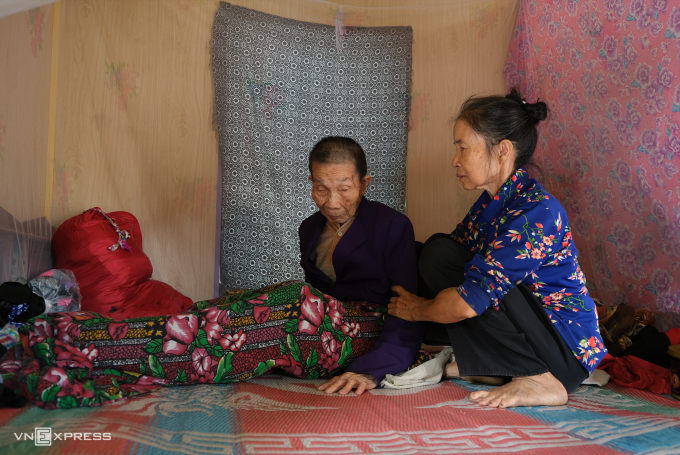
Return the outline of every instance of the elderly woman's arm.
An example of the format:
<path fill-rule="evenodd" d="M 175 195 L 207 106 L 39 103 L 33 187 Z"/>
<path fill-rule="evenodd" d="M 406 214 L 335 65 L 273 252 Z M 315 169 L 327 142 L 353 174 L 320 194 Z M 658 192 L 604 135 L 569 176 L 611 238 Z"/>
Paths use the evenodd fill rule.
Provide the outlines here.
<path fill-rule="evenodd" d="M 406 370 L 410 367 L 420 348 L 424 334 L 424 324 L 405 320 L 386 315 L 381 335 L 375 343 L 371 351 L 356 359 L 346 370 L 352 372 L 370 374 L 378 383 L 382 381 L 386 374 L 396 374 Z M 399 216 L 392 221 L 385 235 L 385 255 L 384 259 L 385 271 L 391 285 L 397 285 L 411 292 L 417 292 L 417 260 L 415 246 L 415 238 L 412 225 L 406 216 Z"/>
<path fill-rule="evenodd" d="M 377 387 L 386 374 L 396 374 L 406 370 L 412 363 L 421 345 L 423 337 L 423 330 L 422 323 L 406 321 L 386 314 L 382 333 L 374 345 L 371 351 L 359 357 L 347 368 L 347 372 L 330 380 L 318 388 L 329 393 L 337 391 L 341 394 L 349 393 L 352 389 L 356 389 L 357 396 L 365 391 Z"/>
<path fill-rule="evenodd" d="M 446 324 L 458 322 L 464 319 L 475 317 L 477 314 L 465 301 L 458 292 L 457 288 L 449 288 L 442 291 L 432 300 L 428 300 L 417 296 L 409 292 L 400 286 L 394 286 L 392 289 L 400 295 L 392 298 L 388 308 L 389 314 L 408 321 L 427 321 Z"/>

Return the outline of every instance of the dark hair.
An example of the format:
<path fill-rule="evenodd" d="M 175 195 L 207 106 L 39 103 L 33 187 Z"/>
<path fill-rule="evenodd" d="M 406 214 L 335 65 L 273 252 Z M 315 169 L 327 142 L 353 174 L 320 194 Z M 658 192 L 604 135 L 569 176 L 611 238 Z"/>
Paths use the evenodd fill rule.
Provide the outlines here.
<path fill-rule="evenodd" d="M 367 164 L 365 154 L 360 145 L 350 138 L 334 136 L 330 136 L 322 139 L 314 146 L 309 156 L 309 171 L 312 176 L 312 163 L 327 164 L 341 164 L 350 162 L 354 164 L 361 180 L 367 175 Z"/>
<path fill-rule="evenodd" d="M 483 137 L 486 143 L 488 151 L 505 139 L 510 140 L 513 144 L 517 154 L 514 165 L 516 169 L 523 167 L 535 167 L 540 173 L 540 169 L 532 160 L 538 140 L 536 125 L 547 117 L 548 109 L 547 105 L 539 100 L 535 103 L 528 103 L 522 98 L 517 88 L 512 88 L 510 94 L 503 96 L 471 97 L 463 103 L 456 121 L 462 120 L 474 131 Z"/>

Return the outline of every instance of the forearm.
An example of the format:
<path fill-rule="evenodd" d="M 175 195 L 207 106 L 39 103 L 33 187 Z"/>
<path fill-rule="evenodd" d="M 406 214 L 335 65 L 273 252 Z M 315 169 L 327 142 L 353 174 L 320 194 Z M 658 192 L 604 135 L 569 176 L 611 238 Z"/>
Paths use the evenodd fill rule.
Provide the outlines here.
<path fill-rule="evenodd" d="M 431 300 L 424 300 L 417 308 L 416 320 L 421 321 L 427 321 L 446 324 L 458 322 L 462 320 L 477 316 L 477 314 L 465 301 L 459 294 L 456 288 L 454 287 L 440 291 L 435 298 Z"/>

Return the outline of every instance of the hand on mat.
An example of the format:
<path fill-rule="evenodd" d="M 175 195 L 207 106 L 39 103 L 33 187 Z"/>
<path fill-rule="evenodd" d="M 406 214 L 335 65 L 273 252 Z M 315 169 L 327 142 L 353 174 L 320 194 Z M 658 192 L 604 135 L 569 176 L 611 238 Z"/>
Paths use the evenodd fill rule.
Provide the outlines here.
<path fill-rule="evenodd" d="M 417 312 L 420 307 L 427 300 L 415 295 L 400 286 L 393 286 L 391 289 L 399 295 L 396 297 L 392 297 L 388 306 L 388 313 L 392 315 L 408 321 L 420 321 L 417 315 Z"/>
<path fill-rule="evenodd" d="M 339 376 L 334 377 L 318 387 L 318 390 L 323 391 L 329 394 L 338 391 L 339 394 L 344 395 L 348 394 L 352 389 L 356 389 L 356 395 L 361 395 L 364 391 L 376 388 L 377 387 L 377 383 L 371 375 L 365 374 L 359 374 L 351 372 L 347 372 Z"/>

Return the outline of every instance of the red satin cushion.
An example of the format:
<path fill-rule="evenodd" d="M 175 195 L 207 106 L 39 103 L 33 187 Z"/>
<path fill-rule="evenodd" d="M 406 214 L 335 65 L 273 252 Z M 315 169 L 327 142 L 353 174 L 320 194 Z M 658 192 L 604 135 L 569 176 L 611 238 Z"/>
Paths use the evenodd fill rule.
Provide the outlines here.
<path fill-rule="evenodd" d="M 125 212 L 115 212 L 108 214 L 119 226 L 121 230 L 129 231 L 130 237 L 127 242 L 132 251 L 119 248 L 111 252 L 108 248 L 118 242 L 119 237 L 115 229 L 104 216 L 93 210 L 66 220 L 59 228 L 53 238 L 53 248 L 57 268 L 70 270 L 75 274 L 83 297 L 81 307 L 82 311 L 93 311 L 108 317 L 118 319 L 179 313 L 190 307 L 193 301 L 165 283 L 151 279 L 153 268 L 148 256 L 143 252 L 141 231 L 138 221 L 132 214 Z"/>

